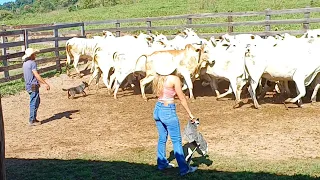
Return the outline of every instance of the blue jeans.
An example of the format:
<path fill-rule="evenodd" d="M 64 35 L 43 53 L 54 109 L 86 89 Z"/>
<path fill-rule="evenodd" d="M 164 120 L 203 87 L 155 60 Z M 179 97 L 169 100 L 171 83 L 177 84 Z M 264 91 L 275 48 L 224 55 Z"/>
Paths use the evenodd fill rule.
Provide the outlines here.
<path fill-rule="evenodd" d="M 30 96 L 30 114 L 29 121 L 32 123 L 33 120 L 36 120 L 37 115 L 37 111 L 40 104 L 40 96 L 39 91 L 34 91 L 36 92 L 28 92 Z"/>
<path fill-rule="evenodd" d="M 185 158 L 182 146 L 182 140 L 180 130 L 180 126 L 178 118 L 176 112 L 176 108 L 175 104 L 170 104 L 167 106 L 160 102 L 157 102 L 155 106 L 154 113 L 154 117 L 158 131 L 159 135 L 157 154 L 157 161 L 158 169 L 162 170 L 166 168 L 167 167 L 169 163 L 166 157 L 166 145 L 168 134 L 169 134 L 173 144 L 174 152 L 175 157 L 179 166 L 180 172 L 181 173 L 185 173 L 189 170 L 189 166 L 185 160 Z"/>

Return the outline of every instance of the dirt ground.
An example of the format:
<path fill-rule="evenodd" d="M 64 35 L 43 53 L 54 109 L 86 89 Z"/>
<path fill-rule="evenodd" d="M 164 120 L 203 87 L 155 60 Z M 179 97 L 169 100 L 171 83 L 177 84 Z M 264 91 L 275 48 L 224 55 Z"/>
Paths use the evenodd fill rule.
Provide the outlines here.
<path fill-rule="evenodd" d="M 152 99 L 145 103 L 138 91 L 127 90 L 119 93 L 119 100 L 114 100 L 112 96 L 108 96 L 105 88 L 101 87 L 98 91 L 86 89 L 88 96 L 77 95 L 76 99 L 68 99 L 66 92 L 60 89 L 78 85 L 83 80 L 88 81 L 89 75 L 79 79 L 72 79 L 64 74 L 59 77 L 50 78 L 46 81 L 51 85 L 51 90 L 47 91 L 41 86 L 41 103 L 38 113 L 38 118 L 43 124 L 39 126 L 29 127 L 28 122 L 28 104 L 29 98 L 27 92 L 22 92 L 18 95 L 2 98 L 5 127 L 6 153 L 6 158 L 19 158 L 36 159 L 40 158 L 61 159 L 73 159 L 93 155 L 99 157 L 111 157 L 122 152 L 134 151 L 136 153 L 145 149 L 155 150 L 158 136 L 152 114 L 156 100 Z M 202 88 L 199 83 L 195 85 L 196 100 L 189 103 L 194 115 L 200 118 L 201 123 L 199 129 L 207 141 L 209 148 L 209 154 L 216 154 L 227 157 L 245 157 L 252 160 L 275 160 L 308 159 L 320 158 L 320 123 L 319 106 L 314 106 L 306 102 L 302 108 L 296 108 L 296 105 L 288 105 L 289 109 L 285 108 L 283 104 L 274 102 L 275 98 L 265 98 L 265 103 L 261 103 L 263 109 L 257 110 L 252 107 L 252 102 L 247 99 L 243 99 L 245 105 L 237 109 L 232 108 L 234 101 L 230 99 L 217 101 L 209 87 Z M 178 102 L 177 109 L 182 129 L 186 126 L 187 116 L 182 106 Z M 151 159 L 155 158 L 155 153 L 150 155 Z M 150 93 L 147 97 L 153 97 Z"/>

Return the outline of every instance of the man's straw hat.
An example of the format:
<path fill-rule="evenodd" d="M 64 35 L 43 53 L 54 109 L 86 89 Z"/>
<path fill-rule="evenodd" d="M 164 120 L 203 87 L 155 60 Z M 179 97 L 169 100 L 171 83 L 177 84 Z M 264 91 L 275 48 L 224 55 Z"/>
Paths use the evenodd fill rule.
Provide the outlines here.
<path fill-rule="evenodd" d="M 27 48 L 25 51 L 25 55 L 21 58 L 24 60 L 29 57 L 33 54 L 39 52 L 39 50 L 31 48 Z"/>

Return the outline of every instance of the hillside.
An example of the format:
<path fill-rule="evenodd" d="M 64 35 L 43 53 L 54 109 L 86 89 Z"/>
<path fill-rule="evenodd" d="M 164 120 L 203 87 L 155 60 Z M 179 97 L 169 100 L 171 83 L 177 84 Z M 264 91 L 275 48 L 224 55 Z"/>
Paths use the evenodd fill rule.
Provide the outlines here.
<path fill-rule="evenodd" d="M 28 24 L 50 23 L 55 22 L 75 22 L 99 20 L 128 18 L 139 17 L 150 17 L 172 15 L 198 13 L 212 12 L 241 11 L 259 11 L 267 8 L 276 9 L 299 8 L 309 6 L 316 7 L 320 7 L 320 1 L 311 0 L 285 0 L 277 1 L 255 0 L 182 0 L 136 0 L 131 3 L 118 4 L 118 5 L 86 9 L 80 9 L 69 12 L 68 8 L 66 8 L 46 13 L 34 13 L 16 14 L 10 19 L 2 20 L 1 23 L 9 25 Z M 118 1 L 122 3 L 127 1 Z"/>

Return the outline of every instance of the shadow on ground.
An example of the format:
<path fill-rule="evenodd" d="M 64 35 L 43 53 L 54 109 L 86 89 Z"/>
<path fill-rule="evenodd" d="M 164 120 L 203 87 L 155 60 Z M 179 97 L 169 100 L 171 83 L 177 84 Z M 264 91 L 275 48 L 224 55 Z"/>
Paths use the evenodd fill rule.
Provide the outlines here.
<path fill-rule="evenodd" d="M 156 166 L 145 164 L 134 163 L 119 161 L 100 161 L 78 160 L 66 160 L 44 159 L 36 159 L 32 160 L 28 159 L 20 159 L 10 158 L 6 160 L 7 179 L 27 180 L 67 179 L 73 180 L 96 179 L 108 180 L 117 179 L 222 179 L 246 179 L 244 180 L 257 179 L 293 179 L 297 180 L 306 179 L 315 179 L 308 176 L 302 175 L 289 176 L 272 174 L 261 172 L 257 173 L 251 172 L 227 172 L 211 170 L 198 170 L 194 173 L 181 177 L 178 174 L 178 168 L 170 169 L 163 172 L 157 170 Z"/>
<path fill-rule="evenodd" d="M 79 110 L 69 110 L 71 111 L 67 111 L 55 114 L 49 118 L 42 121 L 41 120 L 41 124 L 44 124 L 52 121 L 61 119 L 65 117 L 65 118 L 72 119 L 70 116 L 75 113 L 79 112 Z"/>

